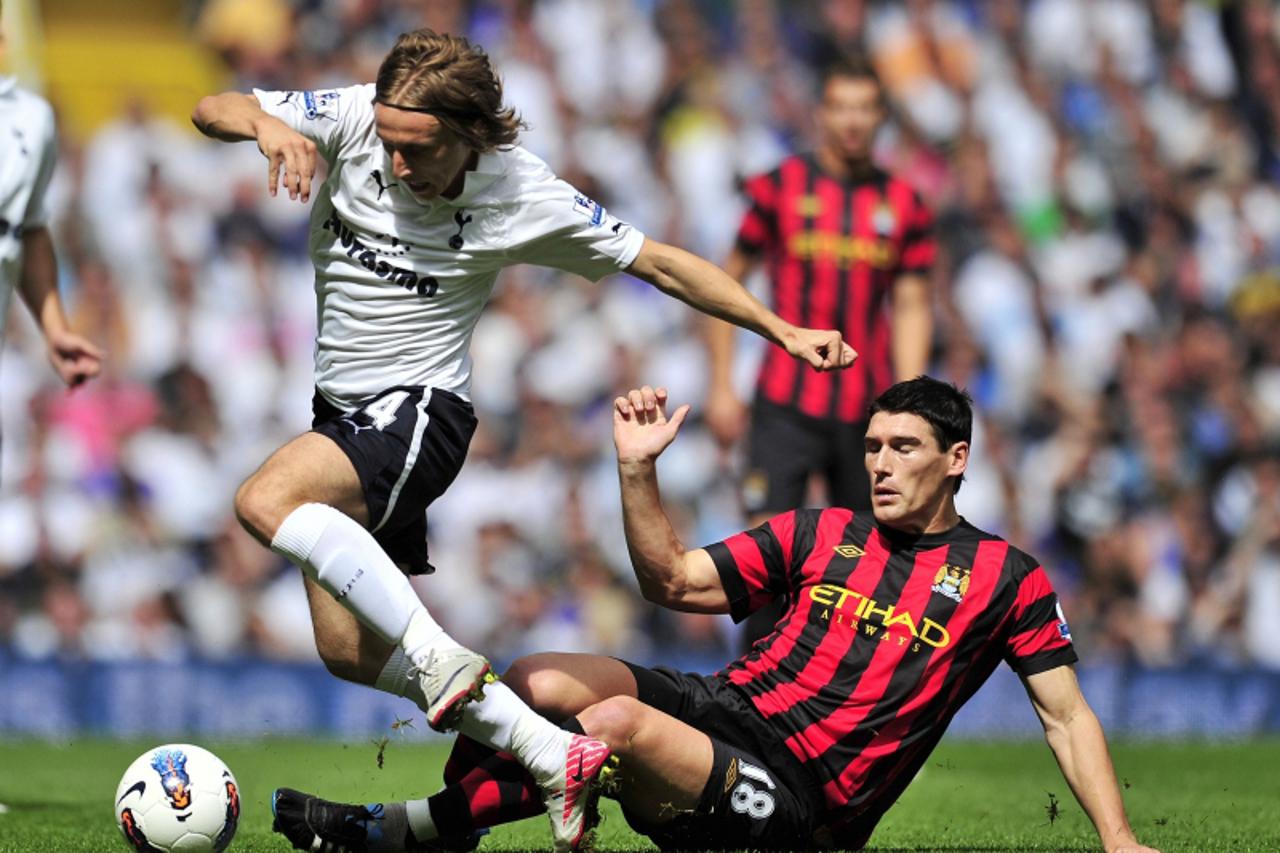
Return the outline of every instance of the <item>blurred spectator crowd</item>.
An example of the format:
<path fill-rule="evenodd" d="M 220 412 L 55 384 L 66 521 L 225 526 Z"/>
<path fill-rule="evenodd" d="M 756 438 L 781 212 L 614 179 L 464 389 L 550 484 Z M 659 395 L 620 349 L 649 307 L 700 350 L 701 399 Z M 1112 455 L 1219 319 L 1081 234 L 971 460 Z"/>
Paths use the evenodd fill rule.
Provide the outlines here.
<path fill-rule="evenodd" d="M 939 324 L 932 373 L 969 388 L 979 407 L 973 462 L 959 498 L 962 514 L 1041 558 L 1055 579 L 1084 660 L 1280 666 L 1280 394 L 1280 12 L 1273 4 L 1119 0 L 956 0 L 949 2 L 594 0 L 211 0 L 198 6 L 192 34 L 222 53 L 240 88 L 322 88 L 370 80 L 398 32 L 422 26 L 466 34 L 489 50 L 504 77 L 507 97 L 531 125 L 523 142 L 568 180 L 650 235 L 720 260 L 731 246 L 742 210 L 740 180 L 809 145 L 816 70 L 843 51 L 867 51 L 892 95 L 892 118 L 877 145 L 883 165 L 906 176 L 935 208 L 942 251 L 934 277 Z M 105 376 L 71 395 L 56 388 L 26 316 L 15 310 L 0 373 L 0 657 L 98 659 L 262 656 L 310 660 L 315 656 L 300 574 L 240 531 L 230 511 L 235 487 L 276 446 L 309 426 L 315 306 L 306 247 L 308 208 L 265 193 L 265 164 L 253 144 L 219 145 L 151 115 L 142 91 L 111 125 L 83 141 L 64 139 L 52 196 L 63 281 L 75 325 L 109 351 Z M 503 660 L 532 649 L 592 650 L 641 660 L 726 661 L 736 642 L 727 618 L 660 613 L 636 595 L 621 530 L 610 433 L 611 398 L 637 383 L 664 383 L 696 416 L 662 461 L 663 491 L 686 543 L 700 546 L 740 529 L 739 448 L 720 448 L 696 420 L 707 377 L 696 314 L 625 275 L 594 284 L 545 270 L 521 267 L 505 273 L 474 337 L 474 401 L 482 422 L 461 477 L 429 513 L 435 573 L 414 584 L 453 636 Z M 758 345 L 738 365 L 744 396 L 751 390 Z"/>

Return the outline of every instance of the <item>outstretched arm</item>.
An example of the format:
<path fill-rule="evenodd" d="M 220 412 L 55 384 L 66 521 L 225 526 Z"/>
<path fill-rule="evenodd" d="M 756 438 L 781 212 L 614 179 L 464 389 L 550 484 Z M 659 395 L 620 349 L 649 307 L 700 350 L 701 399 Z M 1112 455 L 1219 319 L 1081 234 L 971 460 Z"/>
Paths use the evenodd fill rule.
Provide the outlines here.
<path fill-rule="evenodd" d="M 783 347 L 792 355 L 807 362 L 817 370 L 840 369 L 851 365 L 856 357 L 855 351 L 843 342 L 838 331 L 802 329 L 788 323 L 771 311 L 738 282 L 712 263 L 679 248 L 646 239 L 637 257 L 628 268 L 628 272 L 652 284 L 661 290 L 712 316 L 748 329 Z"/>
<path fill-rule="evenodd" d="M 255 140 L 260 150 L 269 161 L 268 190 L 272 196 L 276 196 L 283 166 L 283 184 L 292 199 L 309 200 L 312 180 L 317 170 L 317 147 L 315 143 L 277 118 L 264 111 L 255 96 L 236 91 L 203 97 L 192 113 L 193 124 L 206 136 L 228 142 Z"/>
<path fill-rule="evenodd" d="M 1023 678 L 1033 705 L 1044 727 L 1047 741 L 1072 792 L 1093 823 L 1107 853 L 1159 853 L 1138 842 L 1127 820 L 1119 787 L 1101 726 L 1082 694 L 1072 666 L 1061 666 Z"/>
<path fill-rule="evenodd" d="M 674 438 L 689 411 L 687 404 L 676 410 L 669 420 L 666 415 L 667 391 L 646 386 L 614 401 L 614 436 L 617 453 L 625 535 L 630 555 L 642 592 L 646 599 L 673 609 L 694 612 L 729 613 L 729 602 L 711 556 L 704 550 L 685 551 L 662 506 L 656 475 L 656 459 Z"/>

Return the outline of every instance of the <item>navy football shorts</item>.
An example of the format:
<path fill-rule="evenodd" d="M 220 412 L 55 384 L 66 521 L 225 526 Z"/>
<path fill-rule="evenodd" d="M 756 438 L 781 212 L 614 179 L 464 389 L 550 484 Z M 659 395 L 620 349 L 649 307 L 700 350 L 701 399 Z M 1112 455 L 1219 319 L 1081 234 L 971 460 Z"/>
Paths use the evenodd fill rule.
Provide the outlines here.
<path fill-rule="evenodd" d="M 865 466 L 864 440 L 867 422 L 847 423 L 810 417 L 794 409 L 757 398 L 752 407 L 748 440 L 746 469 L 742 486 L 743 505 L 748 514 L 779 513 L 807 504 L 807 489 L 810 476 L 818 475 L 825 481 L 829 505 L 860 509 L 871 509 L 870 479 Z"/>
<path fill-rule="evenodd" d="M 427 547 L 426 507 L 445 491 L 459 473 L 477 422 L 472 406 L 451 392 L 416 386 L 402 386 L 384 390 L 348 414 L 336 408 L 317 391 L 313 399 L 313 431 L 334 440 L 351 461 L 359 477 L 368 510 L 370 532 L 390 557 L 412 574 L 431 573 Z"/>
<path fill-rule="evenodd" d="M 819 812 L 822 792 L 746 698 L 733 687 L 712 676 L 684 673 L 666 667 L 646 668 L 625 662 L 636 677 L 639 700 L 680 720 L 710 736 L 713 748 L 713 768 L 696 808 L 662 823 L 648 823 L 623 807 L 623 814 L 634 831 L 648 836 L 661 850 L 796 850 L 816 847 L 811 839 Z"/>

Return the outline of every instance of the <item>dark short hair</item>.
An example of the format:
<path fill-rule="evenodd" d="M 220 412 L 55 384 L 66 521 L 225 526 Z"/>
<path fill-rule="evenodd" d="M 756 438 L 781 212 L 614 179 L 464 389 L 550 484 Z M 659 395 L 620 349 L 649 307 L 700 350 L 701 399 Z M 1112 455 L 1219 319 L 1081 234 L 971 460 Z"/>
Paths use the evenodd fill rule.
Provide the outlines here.
<path fill-rule="evenodd" d="M 972 433 L 972 399 L 967 392 L 950 383 L 922 375 L 912 379 L 896 383 L 877 397 L 868 407 L 868 419 L 881 411 L 889 414 L 908 413 L 919 416 L 929 423 L 935 437 L 943 450 L 949 449 L 959 442 L 971 443 Z M 963 475 L 954 484 L 955 491 L 959 490 Z"/>
<path fill-rule="evenodd" d="M 823 66 L 819 78 L 819 95 L 824 94 L 829 82 L 834 79 L 848 79 L 869 80 L 876 86 L 883 104 L 884 99 L 884 87 L 878 73 L 869 58 L 859 52 L 842 55 Z"/>

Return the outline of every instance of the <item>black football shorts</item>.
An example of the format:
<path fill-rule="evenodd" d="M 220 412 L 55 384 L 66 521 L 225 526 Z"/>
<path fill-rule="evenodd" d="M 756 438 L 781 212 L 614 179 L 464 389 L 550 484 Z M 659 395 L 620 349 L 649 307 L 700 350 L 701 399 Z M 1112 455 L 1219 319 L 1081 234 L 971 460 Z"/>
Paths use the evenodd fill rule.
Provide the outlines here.
<path fill-rule="evenodd" d="M 665 667 L 647 668 L 627 663 L 637 680 L 639 701 L 677 718 L 711 737 L 713 748 L 713 769 L 696 808 L 665 823 L 650 824 L 622 807 L 628 823 L 637 832 L 647 836 L 662 850 L 796 850 L 816 847 L 811 840 L 820 810 L 821 790 L 741 693 L 716 677 L 685 673 Z"/>
<path fill-rule="evenodd" d="M 867 421 L 852 423 L 810 417 L 794 409 L 757 398 L 752 407 L 747 452 L 747 466 L 742 485 L 743 504 L 748 514 L 781 513 L 805 505 L 809 477 L 817 473 L 825 481 L 829 504 L 854 509 L 869 509 L 871 505 L 870 482 L 865 466 L 864 442 Z"/>
<path fill-rule="evenodd" d="M 459 473 L 477 422 L 472 406 L 451 392 L 415 386 L 402 386 L 384 390 L 348 414 L 336 408 L 317 391 L 313 399 L 313 431 L 334 440 L 355 466 L 363 491 L 369 516 L 369 529 L 388 555 L 412 574 L 431 573 L 427 548 L 426 507 L 445 491 Z"/>

